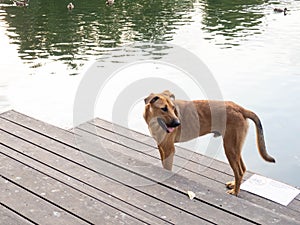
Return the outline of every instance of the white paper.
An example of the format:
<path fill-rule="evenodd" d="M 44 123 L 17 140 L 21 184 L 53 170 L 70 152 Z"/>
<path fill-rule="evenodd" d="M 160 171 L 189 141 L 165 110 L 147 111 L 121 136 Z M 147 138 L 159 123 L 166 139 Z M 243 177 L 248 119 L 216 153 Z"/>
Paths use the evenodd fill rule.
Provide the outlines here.
<path fill-rule="evenodd" d="M 300 190 L 298 189 L 283 183 L 255 174 L 254 174 L 247 180 L 241 185 L 241 189 L 252 193 L 268 199 L 283 205 L 286 206 L 300 193 Z"/>

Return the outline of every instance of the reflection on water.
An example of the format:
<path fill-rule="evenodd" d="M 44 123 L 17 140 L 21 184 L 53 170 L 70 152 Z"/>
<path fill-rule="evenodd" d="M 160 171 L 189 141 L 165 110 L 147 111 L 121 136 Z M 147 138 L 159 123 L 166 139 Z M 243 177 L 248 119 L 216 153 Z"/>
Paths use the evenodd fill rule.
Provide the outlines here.
<path fill-rule="evenodd" d="M 82 61 L 87 60 L 92 56 L 101 56 L 107 54 L 107 51 L 118 46 L 136 41 L 167 41 L 172 39 L 172 35 L 177 26 L 190 22 L 190 18 L 185 16 L 185 12 L 191 9 L 192 5 L 189 1 L 164 1 L 160 0 L 152 1 L 118 1 L 111 7 L 107 7 L 104 1 L 94 0 L 89 0 L 76 2 L 74 10 L 70 11 L 66 10 L 66 1 L 53 1 L 31 0 L 29 8 L 11 7 L 5 7 L 6 14 L 5 18 L 9 24 L 8 34 L 12 41 L 20 46 L 19 51 L 19 55 L 25 62 L 32 63 L 33 68 L 42 65 L 42 59 L 62 60 L 69 64 L 70 68 L 76 68 L 82 64 Z"/>
<path fill-rule="evenodd" d="M 7 33 L 13 43 L 19 45 L 19 56 L 26 63 L 30 63 L 32 68 L 42 66 L 45 60 L 63 60 L 74 71 L 83 65 L 84 61 L 88 60 L 92 57 L 107 55 L 109 51 L 113 48 L 137 41 L 171 41 L 177 28 L 192 22 L 189 12 L 194 11 L 196 7 L 201 8 L 198 12 L 202 18 L 202 28 L 205 32 L 205 39 L 209 40 L 226 48 L 239 45 L 240 41 L 253 34 L 259 34 L 262 30 L 261 24 L 264 16 L 262 9 L 266 2 L 262 0 L 251 0 L 246 2 L 241 0 L 235 1 L 228 0 L 224 1 L 206 0 L 196 4 L 188 0 L 172 0 L 168 1 L 158 0 L 151 0 L 132 1 L 118 0 L 112 7 L 108 7 L 100 0 L 88 0 L 76 2 L 74 10 L 70 11 L 66 10 L 66 1 L 53 1 L 31 0 L 28 8 L 14 7 L 10 4 L 2 5 L 2 14 L 9 25 Z"/>

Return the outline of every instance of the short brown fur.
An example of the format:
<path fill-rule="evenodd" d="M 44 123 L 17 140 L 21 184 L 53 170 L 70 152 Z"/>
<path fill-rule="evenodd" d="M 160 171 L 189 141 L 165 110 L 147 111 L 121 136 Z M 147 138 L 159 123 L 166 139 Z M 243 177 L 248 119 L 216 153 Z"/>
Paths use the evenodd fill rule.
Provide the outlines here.
<path fill-rule="evenodd" d="M 160 154 L 163 167 L 168 170 L 172 170 L 173 160 L 175 152 L 174 143 L 179 142 L 187 141 L 209 133 L 213 133 L 217 136 L 222 136 L 225 153 L 231 167 L 234 173 L 235 180 L 231 182 L 226 183 L 227 188 L 232 189 L 228 191 L 229 194 L 238 195 L 242 179 L 245 172 L 246 168 L 241 155 L 242 147 L 247 134 L 248 126 L 247 119 L 251 119 L 255 124 L 256 128 L 257 144 L 259 152 L 263 159 L 269 162 L 275 162 L 275 159 L 269 155 L 266 150 L 262 126 L 260 120 L 256 114 L 230 101 L 221 101 L 199 100 L 192 101 L 176 100 L 174 95 L 168 91 L 157 94 L 150 94 L 145 100 L 144 118 L 151 134 L 157 143 Z"/>

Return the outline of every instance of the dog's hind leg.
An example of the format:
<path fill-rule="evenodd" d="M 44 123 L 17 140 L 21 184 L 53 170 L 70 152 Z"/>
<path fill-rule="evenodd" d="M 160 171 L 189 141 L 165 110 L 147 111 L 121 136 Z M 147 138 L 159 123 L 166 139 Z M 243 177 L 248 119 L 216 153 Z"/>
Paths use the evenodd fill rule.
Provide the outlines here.
<path fill-rule="evenodd" d="M 240 180 L 242 180 L 243 176 L 245 173 L 246 172 L 246 168 L 241 156 L 240 157 L 240 161 L 239 165 L 238 163 L 239 169 L 241 176 Z M 231 181 L 226 183 L 226 187 L 229 189 L 234 189 L 235 187 L 235 181 Z"/>
<path fill-rule="evenodd" d="M 243 175 L 243 171 L 241 166 L 240 165 L 240 160 L 239 160 L 236 158 L 231 158 L 229 159 L 228 159 L 232 169 L 234 173 L 235 180 L 230 182 L 227 182 L 226 184 L 227 188 L 232 189 L 227 192 L 227 193 L 232 194 L 237 196 L 239 192 L 242 179 Z"/>
<path fill-rule="evenodd" d="M 232 169 L 234 173 L 235 180 L 230 182 L 227 182 L 226 184 L 227 188 L 232 189 L 227 192 L 227 193 L 232 194 L 237 196 L 239 192 L 241 182 L 243 175 L 241 168 L 239 164 L 239 160 L 231 158 L 229 161 Z"/>
<path fill-rule="evenodd" d="M 224 136 L 223 143 L 226 155 L 230 165 L 234 173 L 235 180 L 231 182 L 226 182 L 226 187 L 232 189 L 227 192 L 230 194 L 232 194 L 237 196 L 240 190 L 240 187 L 243 176 L 246 170 L 246 168 L 241 156 L 241 152 L 246 132 L 232 131 L 234 132 L 229 132 Z"/>
<path fill-rule="evenodd" d="M 242 156 L 240 158 L 240 166 L 243 172 L 243 175 L 246 171 L 246 167 L 243 161 Z"/>
<path fill-rule="evenodd" d="M 167 146 L 158 145 L 159 153 L 160 151 L 161 160 L 163 167 L 163 168 L 171 171 L 172 169 L 173 161 L 175 153 L 175 145 L 171 146 L 165 147 Z"/>

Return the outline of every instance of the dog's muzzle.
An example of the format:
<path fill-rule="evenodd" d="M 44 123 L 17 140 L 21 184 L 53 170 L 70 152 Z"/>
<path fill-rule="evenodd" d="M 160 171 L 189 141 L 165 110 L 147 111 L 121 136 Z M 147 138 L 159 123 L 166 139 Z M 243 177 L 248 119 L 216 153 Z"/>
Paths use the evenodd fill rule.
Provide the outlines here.
<path fill-rule="evenodd" d="M 176 127 L 178 127 L 180 125 L 180 121 L 177 119 L 173 119 L 170 124 L 166 124 L 163 120 L 164 119 L 158 118 L 157 117 L 158 124 L 168 133 L 172 133 Z"/>

